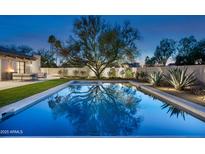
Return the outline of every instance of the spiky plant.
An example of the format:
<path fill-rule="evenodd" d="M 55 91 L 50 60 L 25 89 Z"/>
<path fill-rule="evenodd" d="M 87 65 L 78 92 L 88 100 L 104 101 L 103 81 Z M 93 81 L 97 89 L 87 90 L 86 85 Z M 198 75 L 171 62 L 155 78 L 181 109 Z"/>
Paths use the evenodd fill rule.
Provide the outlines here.
<path fill-rule="evenodd" d="M 154 72 L 150 74 L 149 74 L 148 78 L 150 83 L 154 86 L 159 86 L 160 82 L 161 81 L 163 76 L 161 72 Z"/>
<path fill-rule="evenodd" d="M 139 71 L 141 72 L 136 72 L 136 79 L 142 81 L 147 82 L 148 78 L 148 73 L 143 71 Z"/>
<path fill-rule="evenodd" d="M 193 72 L 189 74 L 187 72 L 187 68 L 182 69 L 178 68 L 173 68 L 168 70 L 168 75 L 164 75 L 168 82 L 177 90 L 182 90 L 187 87 L 191 86 L 195 83 L 196 79 L 194 73 L 195 72 Z"/>

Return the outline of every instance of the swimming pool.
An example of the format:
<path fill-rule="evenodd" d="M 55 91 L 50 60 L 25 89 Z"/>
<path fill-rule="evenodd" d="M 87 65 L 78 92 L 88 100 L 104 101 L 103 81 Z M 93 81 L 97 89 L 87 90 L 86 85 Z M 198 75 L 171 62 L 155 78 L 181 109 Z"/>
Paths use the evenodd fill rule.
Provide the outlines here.
<path fill-rule="evenodd" d="M 82 136 L 91 137 L 95 136 L 132 137 L 205 137 L 205 122 L 202 121 L 190 115 L 183 111 L 140 91 L 135 87 L 128 84 L 112 83 L 94 83 L 90 84 L 75 84 L 71 85 L 41 101 L 29 108 L 11 117 L 0 122 L 0 136 L 46 136 L 73 137 Z"/>

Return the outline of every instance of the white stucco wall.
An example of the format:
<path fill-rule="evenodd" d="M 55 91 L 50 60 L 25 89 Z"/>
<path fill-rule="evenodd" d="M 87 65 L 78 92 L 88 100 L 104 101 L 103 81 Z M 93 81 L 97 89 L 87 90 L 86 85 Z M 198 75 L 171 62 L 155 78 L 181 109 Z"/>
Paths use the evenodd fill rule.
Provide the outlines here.
<path fill-rule="evenodd" d="M 79 70 L 79 71 L 83 70 L 87 70 L 89 74 L 90 77 L 92 77 L 96 75 L 86 67 L 82 68 L 41 68 L 41 72 L 46 73 L 49 75 L 58 75 L 60 70 L 62 70 L 60 71 L 66 70 L 66 75 L 69 76 L 74 76 L 74 70 Z M 186 67 L 188 68 L 188 70 L 187 72 L 189 73 L 194 71 L 197 79 L 201 82 L 205 84 L 205 65 L 191 65 L 187 66 L 177 66 L 183 69 Z M 149 73 L 156 71 L 154 72 L 160 71 L 166 74 L 167 70 L 170 68 L 177 67 L 175 66 L 167 66 L 165 67 L 148 67 L 140 68 L 142 67 L 136 68 L 132 68 L 133 73 L 134 72 L 141 71 L 145 71 Z M 103 73 L 102 76 L 104 77 L 108 77 L 108 73 L 110 69 L 111 68 L 106 68 Z M 120 74 L 121 69 L 122 70 L 126 68 L 115 68 L 117 73 L 118 78 L 119 77 L 123 77 Z"/>
<path fill-rule="evenodd" d="M 38 59 L 34 60 L 36 61 L 32 61 L 31 68 L 31 73 L 39 73 L 40 72 L 41 64 L 41 56 L 35 55 L 33 56 Z"/>
<path fill-rule="evenodd" d="M 17 72 L 17 62 L 22 61 L 24 60 L 19 59 L 4 57 L 0 57 L 0 80 L 4 80 L 8 77 L 6 77 L 7 72 L 11 71 L 13 72 Z M 40 72 L 41 60 L 40 56 L 38 56 L 36 61 L 25 60 L 25 73 L 29 74 L 30 73 L 38 73 Z"/>
<path fill-rule="evenodd" d="M 2 58 L 1 56 L 1 67 L 0 65 L 1 72 L 0 70 L 1 74 L 1 79 L 0 80 L 4 80 L 7 79 L 7 74 L 5 73 L 10 72 L 12 71 L 13 72 L 14 71 L 15 73 L 16 69 L 16 60 L 11 58 Z"/>
<path fill-rule="evenodd" d="M 69 76 L 75 76 L 74 71 L 77 70 L 79 71 L 78 77 L 79 76 L 81 76 L 80 71 L 82 71 L 83 70 L 87 72 L 89 77 L 93 77 L 95 76 L 94 72 L 92 72 L 88 67 L 85 67 L 81 68 L 41 68 L 41 72 L 43 73 L 47 73 L 49 75 L 58 75 L 60 70 L 61 71 L 65 70 L 63 71 L 67 73 L 64 75 Z M 119 77 L 124 77 L 120 74 L 121 70 L 125 69 L 124 70 L 127 68 L 123 68 L 122 67 L 120 68 L 115 68 L 116 72 L 116 76 Z M 109 77 L 108 75 L 108 71 L 109 72 L 111 68 L 106 68 L 102 74 L 103 77 Z M 132 68 L 132 71 L 135 72 L 136 72 L 136 68 Z"/>
<path fill-rule="evenodd" d="M 184 66 L 173 66 L 157 67 L 147 67 L 139 68 L 136 70 L 140 72 L 141 71 L 149 72 L 148 73 L 156 71 L 154 72 L 156 72 L 160 71 L 166 74 L 168 69 L 178 67 L 182 69 L 187 68 L 187 73 L 195 72 L 195 75 L 198 80 L 199 81 L 205 84 L 205 65 L 188 65 Z"/>

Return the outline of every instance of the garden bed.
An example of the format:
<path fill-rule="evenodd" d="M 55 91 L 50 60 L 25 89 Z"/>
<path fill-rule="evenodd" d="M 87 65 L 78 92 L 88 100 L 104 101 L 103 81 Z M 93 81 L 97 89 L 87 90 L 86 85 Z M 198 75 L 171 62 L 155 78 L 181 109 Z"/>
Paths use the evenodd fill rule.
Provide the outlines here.
<path fill-rule="evenodd" d="M 205 96 L 199 95 L 195 95 L 191 93 L 192 92 L 188 90 L 182 91 L 178 91 L 173 88 L 169 87 L 158 87 L 156 88 L 162 91 L 178 97 L 182 98 L 187 100 L 198 104 L 201 105 L 205 106 L 205 100 L 203 100 L 203 97 Z"/>

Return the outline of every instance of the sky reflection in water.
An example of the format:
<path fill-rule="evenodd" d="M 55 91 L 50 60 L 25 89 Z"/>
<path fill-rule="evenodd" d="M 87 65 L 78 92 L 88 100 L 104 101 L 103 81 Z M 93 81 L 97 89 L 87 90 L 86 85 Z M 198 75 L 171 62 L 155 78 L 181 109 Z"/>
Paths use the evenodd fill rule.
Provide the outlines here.
<path fill-rule="evenodd" d="M 161 101 L 139 91 L 133 86 L 121 84 L 107 84 L 83 85 L 71 85 L 52 96 L 44 100 L 24 111 L 0 123 L 0 129 L 3 130 L 7 129 L 22 130 L 24 134 L 1 134 L 1 136 L 17 135 L 18 136 L 133 136 L 164 137 L 205 137 L 205 123 L 178 109 Z"/>

